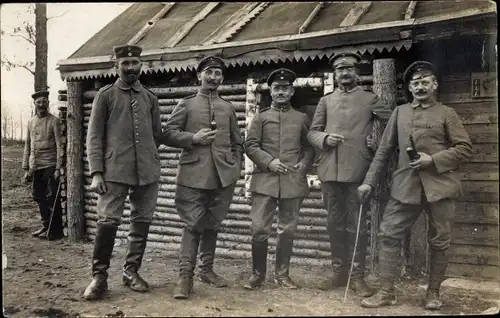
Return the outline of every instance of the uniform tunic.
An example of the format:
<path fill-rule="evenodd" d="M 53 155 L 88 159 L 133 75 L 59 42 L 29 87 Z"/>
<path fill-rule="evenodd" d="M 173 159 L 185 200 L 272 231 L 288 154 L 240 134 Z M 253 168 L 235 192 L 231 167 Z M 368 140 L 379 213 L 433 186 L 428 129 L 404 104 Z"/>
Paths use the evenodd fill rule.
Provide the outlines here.
<path fill-rule="evenodd" d="M 59 118 L 49 113 L 44 117 L 33 116 L 28 123 L 28 131 L 24 149 L 23 162 L 22 166 L 24 170 L 30 170 L 34 171 L 55 166 L 57 170 L 61 167 L 64 151 L 62 147 Z"/>
<path fill-rule="evenodd" d="M 160 174 L 160 160 L 157 147 L 161 136 L 161 123 L 158 100 L 156 96 L 137 81 L 131 86 L 119 78 L 114 84 L 106 86 L 99 91 L 94 99 L 87 136 L 87 153 L 91 174 L 98 172 L 103 173 L 106 181 L 140 186 L 150 184 L 159 180 Z"/>
<path fill-rule="evenodd" d="M 312 163 L 314 152 L 307 140 L 307 135 L 310 124 L 308 116 L 289 107 L 283 110 L 271 107 L 256 114 L 250 126 L 245 144 L 246 152 L 249 158 L 257 165 L 251 179 L 250 190 L 262 194 L 277 198 L 291 198 L 306 197 L 309 192 L 306 175 L 307 169 Z M 268 167 L 269 163 L 277 158 L 288 167 L 292 167 L 301 161 L 307 168 L 296 172 L 290 169 L 288 174 L 281 174 L 270 171 Z"/>
<path fill-rule="evenodd" d="M 322 181 L 353 182 L 362 182 L 373 156 L 366 144 L 366 139 L 372 130 L 374 114 L 384 122 L 390 117 L 390 111 L 377 96 L 371 92 L 365 91 L 357 86 L 347 91 L 338 88 L 332 93 L 321 98 L 316 109 L 308 137 L 311 144 L 321 150 L 318 168 L 318 178 Z M 339 143 L 336 147 L 326 147 L 325 139 L 329 133 L 336 133 L 344 136 L 344 142 Z"/>
<path fill-rule="evenodd" d="M 378 150 L 367 174 L 364 183 L 374 186 L 393 151 L 398 147 L 400 149 L 397 168 L 393 175 L 393 181 L 390 195 L 395 199 L 406 204 L 420 204 L 423 190 L 428 202 L 435 202 L 445 198 L 457 198 L 461 193 L 461 187 L 460 176 L 456 170 L 462 164 L 468 161 L 472 155 L 472 147 L 468 134 L 454 109 L 439 103 L 435 103 L 427 105 L 421 105 L 414 103 L 398 106 L 393 113 L 386 127 Z M 433 165 L 426 169 L 415 170 L 409 166 L 409 158 L 405 149 L 410 146 L 409 137 L 411 132 L 417 151 L 429 154 L 433 159 Z"/>

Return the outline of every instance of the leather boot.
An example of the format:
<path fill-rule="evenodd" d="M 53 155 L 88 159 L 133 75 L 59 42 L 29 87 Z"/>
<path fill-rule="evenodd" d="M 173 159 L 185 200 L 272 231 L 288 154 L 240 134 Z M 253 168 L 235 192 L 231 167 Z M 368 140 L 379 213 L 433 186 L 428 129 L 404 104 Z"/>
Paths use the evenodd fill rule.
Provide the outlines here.
<path fill-rule="evenodd" d="M 354 262 L 349 287 L 358 295 L 364 297 L 369 297 L 374 294 L 374 290 L 368 285 L 364 279 L 365 275 L 366 263 L 366 253 L 367 237 L 365 233 L 360 233 L 358 239 L 358 244 L 356 248 L 356 252 L 354 256 Z M 356 239 L 355 233 L 348 233 L 348 254 L 350 254 L 349 267 L 349 271 L 351 267 L 352 256 L 354 252 L 354 247 Z"/>
<path fill-rule="evenodd" d="M 123 270 L 122 283 L 133 291 L 140 292 L 147 292 L 149 289 L 149 284 L 137 273 L 142 264 L 142 261 L 146 246 L 150 223 L 139 223 L 131 222 L 128 238 L 128 249 Z"/>
<path fill-rule="evenodd" d="M 448 264 L 449 255 L 446 250 L 437 250 L 431 249 L 431 255 L 430 272 L 429 283 L 425 303 L 425 308 L 431 310 L 438 310 L 442 308 L 442 303 L 439 292 L 441 283 L 444 280 L 446 271 Z"/>
<path fill-rule="evenodd" d="M 381 279 L 380 284 L 380 288 L 373 296 L 365 298 L 361 301 L 361 306 L 371 308 L 378 308 L 384 306 L 395 305 L 397 301 L 394 291 L 394 283 L 392 279 Z"/>
<path fill-rule="evenodd" d="M 260 287 L 265 280 L 266 276 L 267 266 L 268 240 L 264 241 L 252 241 L 252 274 L 248 281 L 244 284 L 244 288 L 252 290 L 258 287 Z"/>
<path fill-rule="evenodd" d="M 193 286 L 193 282 L 194 268 L 195 268 L 200 240 L 200 234 L 186 227 L 185 227 L 182 234 L 180 254 L 180 277 L 176 287 L 172 296 L 176 299 L 187 299 L 191 294 Z"/>
<path fill-rule="evenodd" d="M 202 281 L 218 288 L 225 287 L 229 284 L 225 279 L 218 275 L 213 271 L 213 266 L 215 255 L 216 246 L 217 240 L 217 234 L 218 234 L 216 230 L 206 230 L 201 234 L 200 247 L 200 263 L 199 270 L 200 268 L 199 279 Z"/>
<path fill-rule="evenodd" d="M 92 261 L 92 271 L 93 279 L 92 281 L 85 290 L 83 296 L 87 300 L 92 300 L 101 299 L 108 288 L 107 279 L 108 276 L 107 271 L 110 265 L 110 260 L 114 245 L 117 230 L 117 226 L 112 224 L 107 224 L 97 223 L 96 239 L 95 240 Z"/>
<path fill-rule="evenodd" d="M 347 249 L 345 243 L 347 240 L 347 236 L 346 232 L 342 230 L 332 229 L 328 228 L 329 234 L 331 253 L 333 274 L 327 275 L 326 279 L 321 282 L 318 287 L 321 290 L 327 291 L 345 285 L 347 282 L 347 268 L 343 265 L 348 263 L 349 256 L 347 256 Z"/>
<path fill-rule="evenodd" d="M 298 287 L 296 283 L 290 278 L 289 273 L 290 260 L 293 250 L 293 237 L 290 237 L 290 235 L 280 234 L 278 238 L 276 250 L 275 275 L 274 281 L 282 287 L 289 289 L 297 289 Z"/>

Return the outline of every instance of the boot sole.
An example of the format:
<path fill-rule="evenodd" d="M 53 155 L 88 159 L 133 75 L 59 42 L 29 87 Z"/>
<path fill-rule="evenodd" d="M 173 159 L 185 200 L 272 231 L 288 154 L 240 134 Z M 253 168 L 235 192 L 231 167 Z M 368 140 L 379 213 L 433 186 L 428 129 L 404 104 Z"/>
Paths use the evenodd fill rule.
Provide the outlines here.
<path fill-rule="evenodd" d="M 440 310 L 442 308 L 442 304 L 438 305 L 425 305 L 425 309 L 432 310 Z"/>
<path fill-rule="evenodd" d="M 87 296 L 83 295 L 82 298 L 87 301 L 93 301 L 102 300 L 104 297 L 108 292 L 108 290 L 106 290 L 98 294 L 94 294 L 88 295 Z"/>

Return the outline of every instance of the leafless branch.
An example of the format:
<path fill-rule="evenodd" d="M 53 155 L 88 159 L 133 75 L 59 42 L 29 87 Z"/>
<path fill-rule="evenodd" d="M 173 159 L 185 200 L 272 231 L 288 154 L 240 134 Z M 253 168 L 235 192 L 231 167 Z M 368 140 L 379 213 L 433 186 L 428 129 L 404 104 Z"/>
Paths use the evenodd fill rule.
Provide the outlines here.
<path fill-rule="evenodd" d="M 2 57 L 1 61 L 1 65 L 5 67 L 7 70 L 8 71 L 14 68 L 21 67 L 19 68 L 23 68 L 29 72 L 34 76 L 35 75 L 35 71 L 29 67 L 34 65 L 34 63 L 32 62 L 28 62 L 24 64 L 16 63 L 14 63 L 10 61 L 5 57 Z"/>
<path fill-rule="evenodd" d="M 50 19 L 58 18 L 63 16 L 70 11 L 68 10 L 63 13 L 57 16 L 49 17 L 48 16 L 47 21 L 52 20 Z"/>
<path fill-rule="evenodd" d="M 29 36 L 27 37 L 21 34 L 5 32 L 5 31 L 2 33 L 10 36 L 13 37 L 19 37 L 25 40 L 31 44 L 34 45 L 36 44 L 35 40 Z"/>

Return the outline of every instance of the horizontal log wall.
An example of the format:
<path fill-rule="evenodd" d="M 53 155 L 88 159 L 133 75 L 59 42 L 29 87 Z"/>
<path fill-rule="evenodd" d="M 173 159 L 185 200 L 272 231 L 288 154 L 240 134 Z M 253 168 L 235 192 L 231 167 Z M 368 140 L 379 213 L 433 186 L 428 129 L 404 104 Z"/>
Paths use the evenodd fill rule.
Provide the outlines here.
<path fill-rule="evenodd" d="M 175 255 L 179 251 L 182 225 L 175 208 L 174 196 L 175 198 L 177 166 L 181 150 L 176 148 L 163 146 L 158 147 L 161 160 L 161 173 L 157 207 L 149 237 L 150 245 L 164 249 Z M 311 185 L 311 195 L 304 202 L 299 221 L 297 238 L 294 248 L 294 262 L 306 264 L 322 264 L 329 263 L 329 244 L 326 229 L 326 212 L 323 208 L 319 184 L 315 183 Z M 251 258 L 250 205 L 250 198 L 246 196 L 245 181 L 245 172 L 242 168 L 240 179 L 237 182 L 229 212 L 221 230 L 220 238 L 218 244 L 217 254 L 226 257 Z M 196 92 L 197 87 L 177 87 L 173 88 L 154 88 L 150 89 L 159 97 L 162 126 L 164 126 L 175 106 L 182 98 Z M 95 236 L 95 230 L 97 218 L 96 209 L 97 195 L 89 190 L 91 180 L 85 145 L 83 162 L 84 168 L 84 211 L 87 233 L 93 240 Z M 231 102 L 235 108 L 241 133 L 245 136 L 246 119 L 245 108 L 247 92 L 246 84 L 241 84 L 221 86 L 219 92 L 223 98 Z M 84 92 L 84 134 L 86 135 L 92 107 L 92 101 L 96 94 L 95 90 Z M 124 214 L 123 223 L 119 229 L 117 237 L 125 243 L 129 224 L 130 206 L 127 200 Z M 270 240 L 270 258 L 272 259 L 275 251 L 276 235 L 276 224 L 273 224 L 273 233 Z"/>
<path fill-rule="evenodd" d="M 473 146 L 473 156 L 471 162 L 466 164 L 459 169 L 462 181 L 463 195 L 458 201 L 456 207 L 456 216 L 452 236 L 450 263 L 447 274 L 451 276 L 480 278 L 487 279 L 498 279 L 499 271 L 499 257 L 498 253 L 499 241 L 499 216 L 498 199 L 499 189 L 498 182 L 499 178 L 498 167 L 498 104 L 497 99 L 489 98 L 482 98 L 473 99 L 471 92 L 471 73 L 449 75 L 441 79 L 440 86 L 440 101 L 456 110 L 470 136 Z"/>

